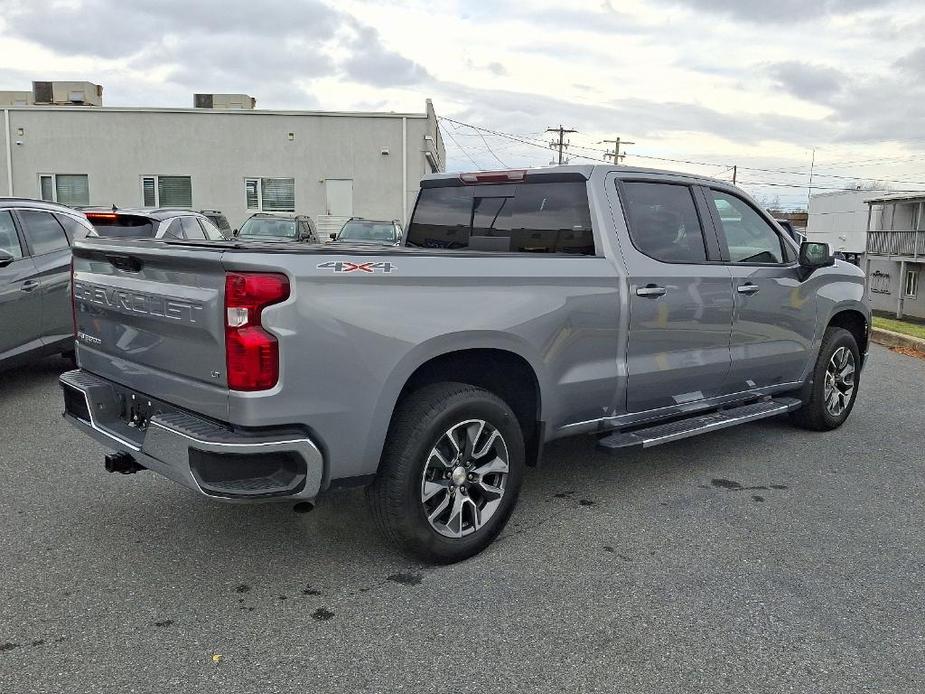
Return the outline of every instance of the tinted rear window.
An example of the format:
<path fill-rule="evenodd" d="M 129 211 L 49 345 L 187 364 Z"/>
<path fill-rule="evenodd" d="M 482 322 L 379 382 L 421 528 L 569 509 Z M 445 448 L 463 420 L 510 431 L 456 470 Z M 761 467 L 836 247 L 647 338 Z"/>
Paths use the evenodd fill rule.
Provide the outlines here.
<path fill-rule="evenodd" d="M 88 218 L 100 236 L 106 237 L 129 238 L 153 238 L 155 234 L 155 227 L 151 219 L 142 216 L 114 214 L 102 214 L 96 215 L 89 213 Z"/>
<path fill-rule="evenodd" d="M 530 253 L 560 253 L 593 255 L 595 250 L 585 182 L 560 183 L 526 183 L 503 185 L 480 185 L 422 189 L 407 234 L 407 245 L 430 248 L 461 249 Z"/>

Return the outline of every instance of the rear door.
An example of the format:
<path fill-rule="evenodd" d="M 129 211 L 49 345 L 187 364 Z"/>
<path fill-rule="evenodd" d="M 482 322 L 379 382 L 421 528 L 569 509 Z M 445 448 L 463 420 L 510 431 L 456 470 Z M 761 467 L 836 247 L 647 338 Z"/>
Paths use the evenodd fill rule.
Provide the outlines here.
<path fill-rule="evenodd" d="M 0 268 L 0 360 L 21 351 L 41 345 L 42 317 L 41 291 L 35 264 L 23 244 L 16 227 L 13 214 L 10 210 L 0 210 L 0 248 L 13 256 L 14 260 L 8 265 Z"/>
<path fill-rule="evenodd" d="M 727 386 L 733 392 L 800 381 L 808 363 L 815 329 L 816 298 L 802 280 L 796 252 L 770 219 L 744 198 L 724 190 L 704 189 L 711 215 L 718 230 L 721 249 L 733 278 L 735 302 L 735 314 L 731 338 L 732 368 Z"/>
<path fill-rule="evenodd" d="M 629 235 L 629 243 L 620 240 L 629 275 L 630 318 L 627 351 L 627 412 L 633 413 L 684 405 L 723 394 L 731 363 L 729 345 L 733 311 L 733 301 L 730 274 L 721 262 L 717 241 L 710 225 L 701 219 L 705 211 L 697 189 L 692 186 L 649 179 L 617 182 Z"/>
<path fill-rule="evenodd" d="M 70 245 L 64 229 L 53 213 L 47 211 L 22 209 L 17 211 L 27 245 L 31 253 L 39 281 L 42 306 L 41 335 L 47 345 L 69 340 L 73 334 L 71 302 L 70 297 Z"/>

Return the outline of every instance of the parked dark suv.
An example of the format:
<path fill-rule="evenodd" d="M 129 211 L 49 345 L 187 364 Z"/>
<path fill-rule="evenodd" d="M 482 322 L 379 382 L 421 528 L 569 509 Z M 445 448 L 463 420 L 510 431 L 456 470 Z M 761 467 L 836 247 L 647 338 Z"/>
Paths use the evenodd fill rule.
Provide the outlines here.
<path fill-rule="evenodd" d="M 93 228 L 81 212 L 58 204 L 28 199 L 0 198 L 0 369 L 12 367 L 33 358 L 73 351 L 73 329 L 70 282 L 71 244 L 93 234 Z"/>
<path fill-rule="evenodd" d="M 221 240 L 227 237 L 203 214 L 189 210 L 168 208 L 154 209 L 127 209 L 115 208 L 85 208 L 83 212 L 101 237 L 162 239 L 169 238 L 192 240 Z"/>

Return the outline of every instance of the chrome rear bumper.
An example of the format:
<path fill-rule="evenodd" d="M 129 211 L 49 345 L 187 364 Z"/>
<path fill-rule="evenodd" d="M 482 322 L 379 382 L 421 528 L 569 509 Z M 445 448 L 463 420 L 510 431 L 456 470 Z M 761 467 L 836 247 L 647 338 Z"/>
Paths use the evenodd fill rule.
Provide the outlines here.
<path fill-rule="evenodd" d="M 210 498 L 236 502 L 281 500 L 294 501 L 312 500 L 317 496 L 323 480 L 324 462 L 320 449 L 305 433 L 297 429 L 251 430 L 233 429 L 226 425 L 199 417 L 143 395 L 130 392 L 118 385 L 81 369 L 63 373 L 60 379 L 65 399 L 65 418 L 78 428 L 109 448 L 129 454 L 141 465 Z M 140 426 L 135 426 L 125 415 L 129 400 L 145 406 L 150 414 Z"/>

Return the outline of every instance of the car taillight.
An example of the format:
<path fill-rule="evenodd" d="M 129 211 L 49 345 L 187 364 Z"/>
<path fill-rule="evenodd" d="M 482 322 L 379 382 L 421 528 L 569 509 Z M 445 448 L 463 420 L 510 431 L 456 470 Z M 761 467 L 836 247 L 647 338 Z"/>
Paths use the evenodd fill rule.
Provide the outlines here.
<path fill-rule="evenodd" d="M 279 353 L 277 339 L 261 326 L 261 315 L 264 308 L 287 299 L 291 291 L 286 275 L 265 273 L 228 273 L 225 280 L 225 317 L 226 359 L 228 387 L 233 390 L 248 391 L 266 390 L 275 386 L 279 378 Z"/>

